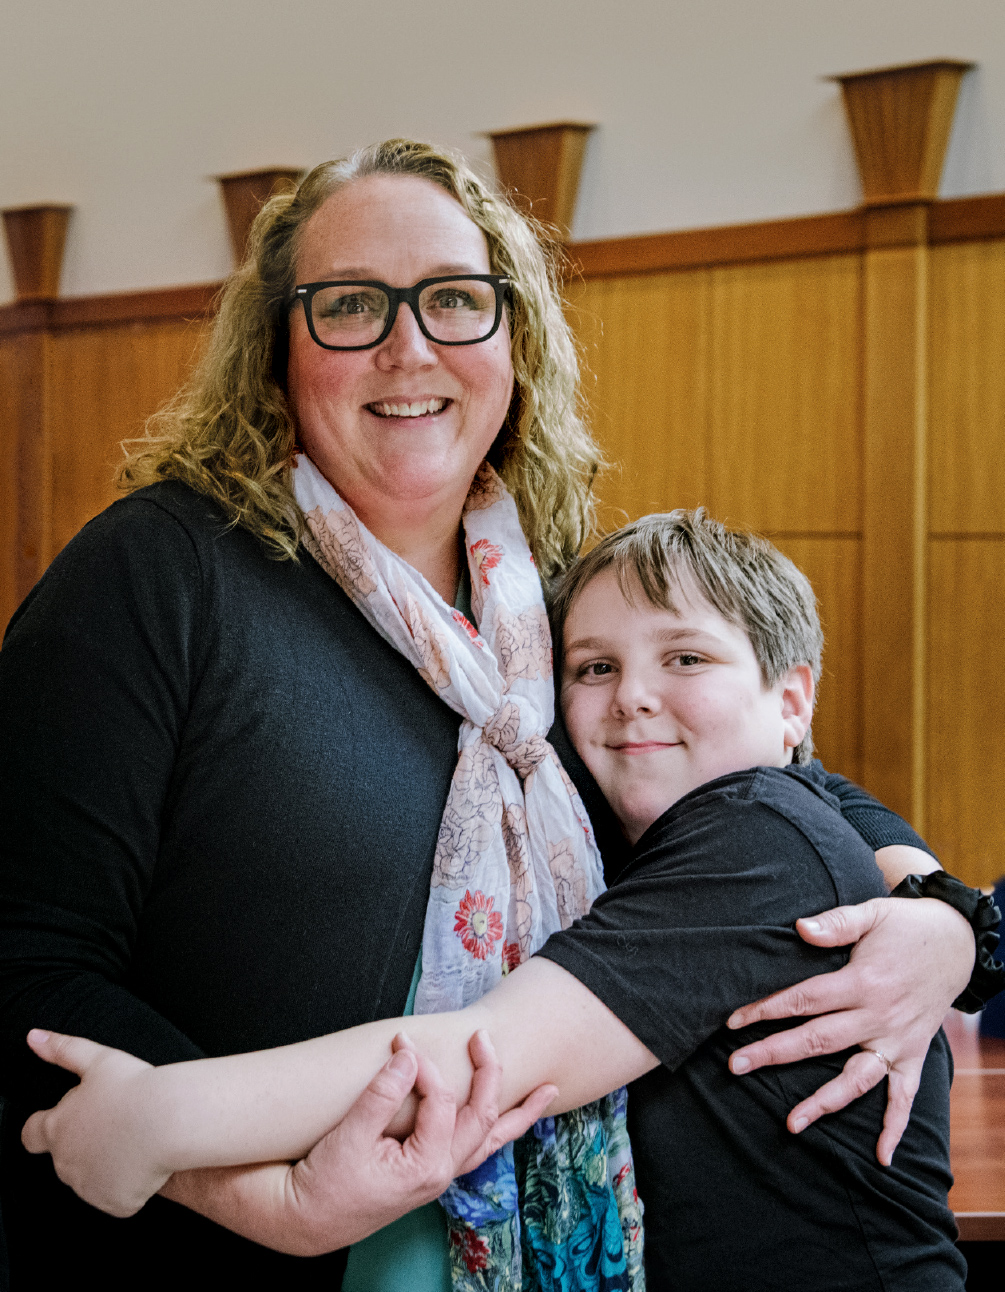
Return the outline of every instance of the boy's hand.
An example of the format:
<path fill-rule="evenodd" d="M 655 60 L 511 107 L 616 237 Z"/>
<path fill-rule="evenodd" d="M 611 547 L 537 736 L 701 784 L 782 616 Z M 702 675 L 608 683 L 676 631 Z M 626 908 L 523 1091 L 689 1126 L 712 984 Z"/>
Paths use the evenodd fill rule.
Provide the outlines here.
<path fill-rule="evenodd" d="M 28 1035 L 28 1045 L 41 1058 L 78 1075 L 82 1079 L 55 1107 L 34 1113 L 22 1128 L 22 1142 L 29 1153 L 51 1153 L 57 1176 L 87 1202 L 116 1217 L 132 1216 L 165 1182 L 171 1173 L 156 1166 L 156 1124 L 145 1101 L 145 1078 L 154 1068 L 136 1057 L 82 1038 L 34 1029 Z"/>
<path fill-rule="evenodd" d="M 800 936 L 818 946 L 841 946 L 856 942 L 848 965 L 836 972 L 819 975 L 735 1012 L 728 1021 L 729 1028 L 741 1028 L 763 1020 L 815 1015 L 811 1021 L 739 1049 L 732 1054 L 729 1067 L 736 1074 L 859 1046 L 863 1049 L 850 1057 L 841 1074 L 791 1111 L 786 1124 L 795 1133 L 825 1114 L 845 1107 L 889 1075 L 888 1101 L 883 1130 L 877 1145 L 877 1160 L 888 1166 L 908 1122 L 929 1045 L 953 1001 L 968 983 L 974 960 L 974 938 L 966 919 L 946 904 L 932 899 L 879 898 L 856 906 L 840 907 L 796 924 Z"/>
<path fill-rule="evenodd" d="M 161 1191 L 164 1195 L 257 1242 L 294 1255 L 316 1255 L 357 1242 L 411 1210 L 437 1198 L 455 1176 L 472 1169 L 505 1142 L 523 1133 L 541 1116 L 558 1092 L 554 1086 L 540 1086 L 517 1108 L 498 1118 L 501 1069 L 486 1032 L 474 1035 L 469 1046 L 475 1070 L 469 1102 L 459 1110 L 433 1063 L 416 1053 L 404 1033 L 395 1038 L 395 1055 L 372 1081 L 341 1122 L 299 1163 L 185 1172 L 173 1176 Z M 402 1142 L 384 1133 L 409 1099 L 413 1088 L 419 1096 L 412 1133 Z"/>

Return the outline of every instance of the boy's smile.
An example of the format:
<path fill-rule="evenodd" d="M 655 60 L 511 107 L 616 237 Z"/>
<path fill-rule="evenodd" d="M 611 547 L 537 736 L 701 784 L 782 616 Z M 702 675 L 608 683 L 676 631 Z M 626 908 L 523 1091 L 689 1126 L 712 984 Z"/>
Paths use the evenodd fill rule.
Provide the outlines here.
<path fill-rule="evenodd" d="M 680 797 L 717 776 L 759 765 L 785 766 L 808 728 L 812 712 L 813 680 L 809 665 L 798 665 L 767 689 L 749 637 L 711 606 L 687 576 L 673 595 L 680 614 L 653 606 L 638 586 L 631 602 L 622 595 L 615 572 L 609 567 L 587 583 L 570 607 L 564 630 L 562 704 L 570 737 L 633 842 Z"/>

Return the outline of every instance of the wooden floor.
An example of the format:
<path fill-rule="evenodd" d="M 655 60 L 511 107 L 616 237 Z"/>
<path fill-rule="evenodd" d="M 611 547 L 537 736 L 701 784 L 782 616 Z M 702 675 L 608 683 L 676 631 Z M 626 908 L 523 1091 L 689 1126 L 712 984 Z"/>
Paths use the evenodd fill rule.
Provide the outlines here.
<path fill-rule="evenodd" d="M 951 1097 L 951 1160 L 956 1183 L 948 1197 L 959 1227 L 961 1241 L 1005 1241 L 1005 1041 L 978 1037 L 975 1018 L 952 1011 L 944 1025 L 954 1053 L 955 1071 Z"/>

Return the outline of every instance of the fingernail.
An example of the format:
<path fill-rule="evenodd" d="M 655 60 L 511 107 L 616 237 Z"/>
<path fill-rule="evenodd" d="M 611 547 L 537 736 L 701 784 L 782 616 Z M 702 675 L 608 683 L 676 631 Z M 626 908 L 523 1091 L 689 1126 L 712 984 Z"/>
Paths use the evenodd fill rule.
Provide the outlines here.
<path fill-rule="evenodd" d="M 807 919 L 802 922 L 807 931 L 814 933 L 818 933 L 822 930 L 819 921 Z"/>
<path fill-rule="evenodd" d="M 799 1117 L 793 1124 L 792 1129 L 794 1133 L 800 1133 L 808 1124 L 808 1119 L 804 1117 Z"/>
<path fill-rule="evenodd" d="M 750 1070 L 751 1064 L 749 1059 L 741 1057 L 732 1059 L 731 1069 L 734 1074 L 742 1074 Z"/>
<path fill-rule="evenodd" d="M 410 1051 L 406 1050 L 400 1050 L 394 1054 L 387 1066 L 389 1070 L 406 1077 L 410 1078 L 414 1069 L 414 1058 Z"/>
<path fill-rule="evenodd" d="M 727 1021 L 727 1028 L 734 1029 L 739 1028 L 742 1024 L 742 1016 L 740 1012 L 733 1013 Z"/>
<path fill-rule="evenodd" d="M 29 1035 L 31 1037 L 37 1042 L 42 1043 L 47 1042 L 50 1038 L 50 1033 L 42 1029 L 35 1028 L 30 1030 Z"/>

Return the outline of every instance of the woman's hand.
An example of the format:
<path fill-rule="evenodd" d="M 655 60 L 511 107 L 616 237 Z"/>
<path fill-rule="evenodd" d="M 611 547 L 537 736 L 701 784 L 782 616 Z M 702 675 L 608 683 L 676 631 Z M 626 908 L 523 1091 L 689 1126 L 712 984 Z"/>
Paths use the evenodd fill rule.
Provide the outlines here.
<path fill-rule="evenodd" d="M 558 1088 L 544 1084 L 503 1117 L 497 1115 L 502 1070 L 487 1032 L 474 1035 L 469 1047 L 475 1069 L 469 1101 L 456 1110 L 453 1092 L 442 1081 L 435 1065 L 415 1052 L 404 1034 L 395 1039 L 396 1053 L 369 1085 L 340 1124 L 324 1137 L 304 1159 L 291 1166 L 280 1164 L 186 1172 L 173 1175 L 161 1191 L 166 1196 L 259 1243 L 297 1256 L 317 1255 L 357 1242 L 404 1214 L 437 1198 L 455 1176 L 473 1169 L 503 1144 L 525 1132 L 546 1110 Z M 402 1143 L 384 1132 L 406 1109 L 413 1087 L 418 1097 L 412 1132 Z"/>
<path fill-rule="evenodd" d="M 41 1058 L 78 1075 L 82 1079 L 55 1107 L 34 1113 L 23 1126 L 22 1141 L 29 1153 L 50 1153 L 58 1177 L 86 1201 L 116 1217 L 132 1216 L 167 1180 L 171 1172 L 157 1165 L 157 1118 L 149 1100 L 146 1078 L 155 1068 L 136 1057 L 82 1038 L 33 1029 L 28 1035 L 28 1045 Z"/>
<path fill-rule="evenodd" d="M 737 1074 L 858 1046 L 863 1049 L 850 1057 L 841 1074 L 793 1109 L 786 1123 L 796 1133 L 824 1114 L 842 1109 L 887 1076 L 887 1065 L 873 1051 L 879 1051 L 891 1062 L 887 1109 L 876 1152 L 880 1162 L 888 1166 L 909 1119 L 929 1044 L 953 1002 L 969 981 L 975 956 L 973 932 L 964 917 L 943 902 L 930 899 L 878 898 L 856 906 L 840 907 L 796 924 L 802 938 L 820 947 L 855 944 L 849 963 L 837 972 L 819 975 L 735 1012 L 726 1025 L 735 1029 L 765 1020 L 814 1015 L 812 1021 L 734 1051 L 729 1068 Z"/>

